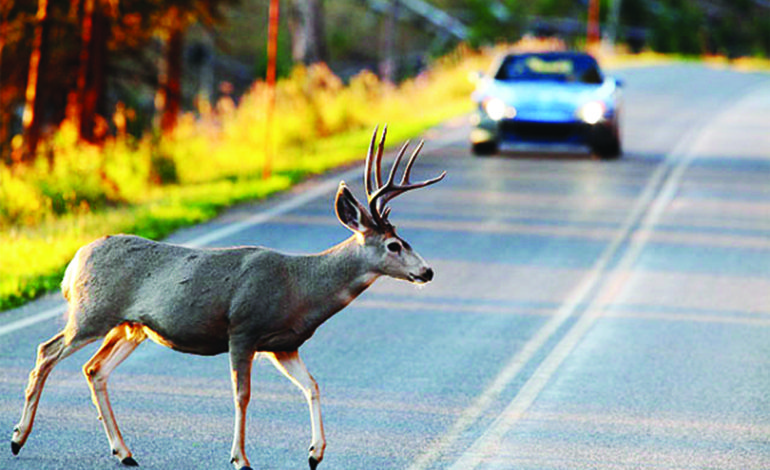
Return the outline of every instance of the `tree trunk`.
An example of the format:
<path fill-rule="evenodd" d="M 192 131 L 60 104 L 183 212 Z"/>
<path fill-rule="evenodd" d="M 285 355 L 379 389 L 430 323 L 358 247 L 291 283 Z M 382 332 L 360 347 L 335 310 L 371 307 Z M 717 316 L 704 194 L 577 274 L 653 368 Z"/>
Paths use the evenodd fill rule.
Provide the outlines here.
<path fill-rule="evenodd" d="M 93 0 L 85 0 L 82 24 L 82 38 L 79 69 L 77 82 L 78 96 L 76 113 L 80 138 L 87 141 L 95 141 L 104 136 L 95 134 L 97 112 L 104 94 L 105 80 L 105 73 L 109 28 L 108 19 L 105 15 L 100 2 Z"/>
<path fill-rule="evenodd" d="M 326 45 L 324 5 L 322 0 L 292 0 L 289 21 L 289 25 L 292 37 L 292 57 L 295 62 L 310 64 L 318 62 L 324 62 L 328 60 L 328 50 Z"/>
<path fill-rule="evenodd" d="M 34 159 L 39 139 L 44 99 L 40 76 L 46 74 L 46 66 L 49 49 L 48 39 L 50 26 L 48 20 L 48 0 L 38 0 L 37 24 L 35 28 L 30 58 L 26 92 L 25 93 L 25 107 L 23 117 L 23 126 L 24 144 L 22 152 L 14 155 L 14 160 L 18 161 Z"/>
<path fill-rule="evenodd" d="M 3 52 L 7 38 L 8 24 L 8 19 L 10 15 L 11 8 L 13 7 L 13 0 L 0 4 L 0 84 L 4 83 L 3 82 Z M 7 156 L 6 151 L 8 140 L 9 118 L 9 113 L 7 112 L 5 103 L 3 99 L 3 87 L 0 85 L 0 162 L 1 164 Z"/>
<path fill-rule="evenodd" d="M 389 83 L 394 83 L 396 76 L 397 69 L 396 52 L 397 28 L 397 20 L 399 12 L 399 0 L 391 0 L 391 12 L 386 16 L 382 44 L 382 54 L 379 66 L 380 76 L 383 81 Z"/>
<path fill-rule="evenodd" d="M 177 22 L 175 22 L 169 34 L 166 51 L 166 72 L 165 83 L 162 83 L 164 96 L 163 101 L 163 107 L 161 119 L 161 130 L 165 133 L 171 132 L 175 129 L 179 112 L 181 108 L 181 80 L 182 76 L 184 33 L 182 26 Z"/>

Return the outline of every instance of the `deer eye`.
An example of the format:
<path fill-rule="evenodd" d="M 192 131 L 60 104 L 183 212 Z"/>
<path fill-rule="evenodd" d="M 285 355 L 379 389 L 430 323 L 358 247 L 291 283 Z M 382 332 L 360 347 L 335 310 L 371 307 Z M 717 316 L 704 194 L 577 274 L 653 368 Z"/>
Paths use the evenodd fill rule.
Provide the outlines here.
<path fill-rule="evenodd" d="M 392 242 L 387 245 L 387 248 L 389 251 L 397 254 L 401 252 L 402 248 L 401 244 L 397 242 Z"/>

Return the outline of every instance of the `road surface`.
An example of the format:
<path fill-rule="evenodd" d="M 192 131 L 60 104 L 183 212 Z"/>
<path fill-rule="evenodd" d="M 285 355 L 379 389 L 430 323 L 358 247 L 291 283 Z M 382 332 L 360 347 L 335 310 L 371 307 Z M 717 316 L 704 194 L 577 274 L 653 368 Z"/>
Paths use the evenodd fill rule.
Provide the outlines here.
<path fill-rule="evenodd" d="M 582 154 L 503 155 L 479 160 L 468 153 L 466 120 L 453 121 L 426 134 L 428 142 L 414 173 L 420 179 L 448 170 L 445 182 L 394 201 L 392 219 L 404 237 L 433 265 L 437 278 L 423 289 L 385 278 L 322 327 L 299 352 L 320 384 L 328 445 L 321 469 L 770 469 L 770 76 L 685 65 L 621 70 L 626 86 L 624 125 L 625 157 L 610 163 Z M 110 381 L 111 399 L 126 442 L 143 469 L 228 469 L 233 415 L 227 356 L 200 357 L 176 353 L 148 341 L 117 369 Z M 360 197 L 360 167 L 305 184 L 302 189 L 258 205 L 237 208 L 212 223 L 178 232 L 171 241 L 216 246 L 258 244 L 292 252 L 318 252 L 349 236 L 333 215 L 333 190 L 343 177 Z M 0 451 L 2 470 L 116 468 L 80 369 L 96 348 L 93 344 L 59 364 L 48 380 L 32 435 L 18 457 Z M 305 469 L 310 434 L 309 419 L 303 395 L 264 360 L 255 366 L 246 448 L 255 469 Z M 28 370 L 33 366 L 36 346 L 62 327 L 61 301 L 54 295 L 0 316 L 0 428 L 8 438 L 20 414 Z"/>

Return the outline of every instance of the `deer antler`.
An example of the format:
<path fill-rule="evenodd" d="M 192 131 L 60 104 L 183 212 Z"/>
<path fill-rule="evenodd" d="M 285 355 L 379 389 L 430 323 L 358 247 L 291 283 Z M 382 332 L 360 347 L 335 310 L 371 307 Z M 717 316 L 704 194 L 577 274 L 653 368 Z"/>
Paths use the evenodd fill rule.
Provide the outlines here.
<path fill-rule="evenodd" d="M 424 143 L 422 140 L 410 156 L 399 184 L 395 184 L 395 178 L 399 164 L 409 145 L 409 140 L 401 148 L 393 164 L 387 181 L 383 186 L 381 174 L 381 162 L 385 139 L 387 132 L 387 126 L 384 126 L 380 141 L 375 153 L 375 142 L 379 127 L 375 127 L 367 156 L 364 180 L 367 197 L 372 218 L 378 226 L 384 227 L 389 225 L 387 218 L 391 209 L 385 207 L 390 200 L 410 190 L 421 188 L 434 184 L 442 180 L 447 175 L 445 171 L 437 177 L 417 183 L 411 183 L 409 179 L 412 167 Z"/>

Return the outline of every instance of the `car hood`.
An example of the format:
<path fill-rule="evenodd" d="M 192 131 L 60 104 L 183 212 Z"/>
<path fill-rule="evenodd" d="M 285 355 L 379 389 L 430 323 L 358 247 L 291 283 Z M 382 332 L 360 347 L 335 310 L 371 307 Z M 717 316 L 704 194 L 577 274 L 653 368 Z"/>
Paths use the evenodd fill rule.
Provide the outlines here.
<path fill-rule="evenodd" d="M 495 80 L 489 80 L 481 86 L 474 94 L 474 99 L 480 103 L 488 98 L 497 98 L 503 101 L 508 106 L 515 108 L 517 119 L 548 122 L 571 122 L 577 119 L 576 114 L 579 108 L 590 101 L 601 100 L 609 107 L 613 107 L 611 97 L 615 88 L 614 83 L 607 81 L 600 85 L 569 82 L 527 81 L 507 82 Z"/>
<path fill-rule="evenodd" d="M 522 110 L 533 108 L 539 109 L 544 107 L 575 110 L 583 104 L 593 99 L 597 99 L 597 95 L 600 85 L 572 83 L 548 82 L 521 82 L 509 83 L 494 81 L 488 88 L 485 95 L 499 98 L 507 104 Z"/>

